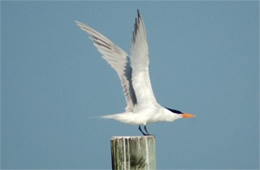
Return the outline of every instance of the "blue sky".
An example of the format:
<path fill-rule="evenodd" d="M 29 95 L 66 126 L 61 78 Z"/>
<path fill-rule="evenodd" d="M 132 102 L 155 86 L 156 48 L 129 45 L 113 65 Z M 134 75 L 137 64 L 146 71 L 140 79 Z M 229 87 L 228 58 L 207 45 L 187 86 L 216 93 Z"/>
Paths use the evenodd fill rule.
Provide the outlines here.
<path fill-rule="evenodd" d="M 157 136 L 157 169 L 259 169 L 259 162 L 259 80 L 259 1 L 213 1 L 209 2 L 201 1 L 127 2 L 61 1 L 51 2 L 45 1 L 35 2 L 1 1 L 1 158 L 2 168 L 35 169 L 39 168 L 52 169 L 82 169 L 111 168 L 110 155 L 110 137 L 115 136 L 141 135 L 136 127 L 108 120 L 95 119 L 94 116 L 116 113 L 124 111 L 125 103 L 119 79 L 116 74 L 102 58 L 84 32 L 77 27 L 73 20 L 78 20 L 91 26 L 105 35 L 127 52 L 130 46 L 136 9 L 140 9 L 146 25 L 150 54 L 150 71 L 153 88 L 157 99 L 162 105 L 195 114 L 197 118 L 181 120 L 171 123 L 160 123 L 148 125 L 149 131 Z"/>

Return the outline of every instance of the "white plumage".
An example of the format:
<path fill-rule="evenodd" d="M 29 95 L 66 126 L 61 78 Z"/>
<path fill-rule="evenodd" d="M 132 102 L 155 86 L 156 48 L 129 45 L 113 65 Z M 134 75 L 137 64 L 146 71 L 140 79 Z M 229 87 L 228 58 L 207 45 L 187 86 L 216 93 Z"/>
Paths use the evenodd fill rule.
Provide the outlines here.
<path fill-rule="evenodd" d="M 113 119 L 125 123 L 135 125 L 139 125 L 139 129 L 143 135 L 150 135 L 146 127 L 147 124 L 150 123 L 162 121 L 170 122 L 180 118 L 185 118 L 194 117 L 194 115 L 180 112 L 180 111 L 163 107 L 158 103 L 154 95 L 151 84 L 149 74 L 149 53 L 147 40 L 146 31 L 143 19 L 138 9 L 137 11 L 138 15 L 135 21 L 135 27 L 134 29 L 130 52 L 130 56 L 124 51 L 110 40 L 106 37 L 92 28 L 76 20 L 77 25 L 84 31 L 88 33 L 91 40 L 93 41 L 94 45 L 103 56 L 103 57 L 111 66 L 117 73 L 121 81 L 127 105 L 125 109 L 125 112 L 111 115 L 102 116 L 102 118 Z M 141 129 L 141 125 L 144 125 L 145 132 Z"/>

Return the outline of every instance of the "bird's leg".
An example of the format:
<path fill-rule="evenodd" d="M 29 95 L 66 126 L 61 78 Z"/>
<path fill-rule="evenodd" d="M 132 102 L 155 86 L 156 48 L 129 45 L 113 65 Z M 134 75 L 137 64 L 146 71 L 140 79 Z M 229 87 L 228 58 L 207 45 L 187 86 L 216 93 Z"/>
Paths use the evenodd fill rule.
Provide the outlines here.
<path fill-rule="evenodd" d="M 139 125 L 139 128 L 138 128 L 143 135 L 145 136 L 148 135 L 144 133 L 141 128 L 141 125 Z"/>
<path fill-rule="evenodd" d="M 146 127 L 146 126 L 145 124 L 144 129 L 146 133 L 146 137 L 148 135 L 151 135 L 148 131 Z"/>

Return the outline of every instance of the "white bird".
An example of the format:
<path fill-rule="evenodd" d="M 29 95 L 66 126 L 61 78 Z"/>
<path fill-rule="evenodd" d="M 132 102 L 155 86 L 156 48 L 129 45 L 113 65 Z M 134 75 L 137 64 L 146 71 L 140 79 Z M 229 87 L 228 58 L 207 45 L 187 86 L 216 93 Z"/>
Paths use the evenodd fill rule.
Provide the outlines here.
<path fill-rule="evenodd" d="M 137 9 L 137 17 L 135 20 L 133 35 L 130 52 L 130 55 L 129 55 L 119 47 L 106 37 L 97 31 L 90 27 L 78 21 L 75 21 L 78 26 L 84 31 L 88 33 L 89 37 L 93 42 L 98 51 L 103 55 L 103 57 L 111 66 L 117 73 L 121 81 L 127 105 L 124 112 L 110 115 L 102 116 L 102 118 L 113 119 L 123 123 L 134 125 L 138 125 L 140 130 L 143 135 L 150 135 L 146 127 L 148 123 L 160 122 L 161 121 L 171 122 L 178 119 L 183 118 L 189 118 L 196 117 L 192 114 L 186 113 L 173 109 L 161 106 L 157 101 L 154 95 L 151 84 L 149 74 L 149 55 L 146 31 L 143 19 L 140 13 Z M 142 129 L 141 126 L 144 126 L 145 133 Z"/>

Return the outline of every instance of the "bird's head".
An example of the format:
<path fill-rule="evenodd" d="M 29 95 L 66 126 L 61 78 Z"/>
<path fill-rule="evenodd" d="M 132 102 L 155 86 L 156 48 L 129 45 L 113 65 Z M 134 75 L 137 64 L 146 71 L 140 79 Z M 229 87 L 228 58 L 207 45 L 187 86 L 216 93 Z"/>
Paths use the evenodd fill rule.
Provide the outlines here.
<path fill-rule="evenodd" d="M 172 112 L 172 113 L 177 114 L 181 116 L 181 118 L 194 118 L 195 116 L 195 115 L 188 113 L 184 113 L 178 110 L 173 109 L 165 107 L 167 108 L 165 109 L 167 109 Z"/>

